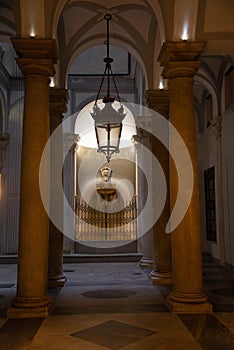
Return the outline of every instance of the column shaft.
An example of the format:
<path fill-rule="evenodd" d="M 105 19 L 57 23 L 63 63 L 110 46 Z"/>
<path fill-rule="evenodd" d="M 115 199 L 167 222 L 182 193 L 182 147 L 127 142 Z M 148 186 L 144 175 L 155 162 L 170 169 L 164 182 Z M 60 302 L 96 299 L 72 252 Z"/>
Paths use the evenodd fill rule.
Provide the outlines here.
<path fill-rule="evenodd" d="M 202 288 L 202 277 L 200 237 L 200 222 L 199 199 L 197 175 L 197 160 L 196 145 L 195 124 L 193 98 L 193 78 L 187 77 L 183 77 L 170 80 L 170 121 L 176 128 L 185 142 L 190 154 L 193 166 L 194 178 L 194 188 L 192 198 L 186 214 L 181 223 L 172 234 L 173 254 L 173 273 L 175 274 L 174 283 L 174 293 L 196 294 L 200 296 Z M 177 174 L 172 159 L 170 163 L 171 177 L 170 187 L 171 197 L 171 203 L 173 208 L 178 193 Z M 170 143 L 170 147 L 175 147 L 177 146 Z"/>
<path fill-rule="evenodd" d="M 210 312 L 212 308 L 207 301 L 207 297 L 202 288 L 202 274 L 201 253 L 200 230 L 200 217 L 199 202 L 198 179 L 196 136 L 193 90 L 193 77 L 197 70 L 200 66 L 200 62 L 196 61 L 197 57 L 201 53 L 204 43 L 172 43 L 170 42 L 163 45 L 159 58 L 161 62 L 165 67 L 163 73 L 164 78 L 169 78 L 170 98 L 170 121 L 177 130 L 185 143 L 190 154 L 191 160 L 193 167 L 194 183 L 192 197 L 187 211 L 181 222 L 172 233 L 172 257 L 173 279 L 173 289 L 168 298 L 168 302 L 174 312 L 184 313 Z M 186 164 L 174 164 L 174 162 L 170 157 L 170 199 L 171 211 L 174 206 L 177 197 L 178 189 L 178 180 L 176 166 L 181 166 L 186 167 Z M 178 146 L 169 133 L 169 139 L 170 151 L 177 150 Z"/>
<path fill-rule="evenodd" d="M 21 175 L 19 240 L 17 294 L 12 303 L 12 308 L 8 310 L 8 318 L 37 317 L 43 317 L 48 316 L 51 304 L 51 300 L 47 293 L 48 253 L 48 227 L 49 221 L 41 199 L 39 185 L 39 171 L 41 156 L 49 136 L 49 76 L 54 75 L 54 69 L 53 65 L 56 61 L 56 48 L 54 40 L 20 39 L 13 39 L 13 44 L 17 52 L 19 57 L 17 61 L 25 77 L 24 117 L 23 130 L 22 156 Z M 49 180 L 48 182 L 48 192 L 49 190 Z"/>

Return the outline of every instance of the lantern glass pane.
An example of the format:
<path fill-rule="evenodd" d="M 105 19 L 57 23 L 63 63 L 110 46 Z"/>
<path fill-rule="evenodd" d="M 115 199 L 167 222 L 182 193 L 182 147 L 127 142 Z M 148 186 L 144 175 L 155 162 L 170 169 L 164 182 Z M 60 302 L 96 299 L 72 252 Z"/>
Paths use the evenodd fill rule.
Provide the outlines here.
<path fill-rule="evenodd" d="M 107 144 L 107 132 L 106 128 L 100 126 L 96 126 L 96 131 L 98 146 L 102 146 Z"/>

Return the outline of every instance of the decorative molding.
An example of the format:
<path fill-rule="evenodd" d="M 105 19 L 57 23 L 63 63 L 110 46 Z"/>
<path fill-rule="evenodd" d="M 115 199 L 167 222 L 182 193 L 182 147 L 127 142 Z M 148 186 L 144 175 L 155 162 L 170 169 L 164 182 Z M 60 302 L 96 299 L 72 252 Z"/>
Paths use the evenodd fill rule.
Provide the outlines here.
<path fill-rule="evenodd" d="M 137 126 L 136 124 L 137 129 L 146 129 L 146 131 L 150 132 L 152 129 L 152 115 L 150 116 L 139 116 L 136 122 L 137 122 Z"/>
<path fill-rule="evenodd" d="M 133 143 L 133 144 L 137 145 L 135 144 L 140 144 L 141 142 L 142 136 L 138 134 L 132 136 L 131 140 Z"/>
<path fill-rule="evenodd" d="M 63 135 L 63 139 L 64 151 L 73 150 L 75 150 L 80 139 L 80 136 L 78 134 L 64 133 Z"/>
<path fill-rule="evenodd" d="M 196 61 L 201 54 L 205 45 L 205 42 L 189 42 L 164 42 L 159 55 L 158 60 L 164 68 L 162 75 L 164 78 L 171 79 L 181 77 L 187 77 L 192 78 L 200 67 L 201 63 L 200 61 Z"/>
<path fill-rule="evenodd" d="M 24 75 L 32 74 L 37 75 L 50 76 L 54 76 L 55 72 L 54 64 L 56 64 L 58 59 L 58 53 L 55 39 L 31 39 L 12 38 L 11 40 L 18 57 L 16 61 Z"/>
<path fill-rule="evenodd" d="M 171 61 L 166 64 L 166 65 L 163 70 L 162 75 L 165 78 L 169 79 L 173 79 L 182 77 L 193 78 L 197 71 L 200 67 L 202 62 L 198 61 L 189 61 L 183 62 L 179 61 L 175 62 L 176 61 Z"/>
<path fill-rule="evenodd" d="M 58 52 L 56 43 L 55 39 L 47 39 L 25 38 L 12 38 L 11 40 L 15 50 L 17 53 L 19 58 L 43 59 L 48 59 L 52 60 L 53 63 L 56 63 L 58 59 Z"/>
<path fill-rule="evenodd" d="M 191 42 L 185 41 L 187 42 L 164 42 L 160 52 L 159 54 L 158 61 L 162 64 L 160 65 L 165 66 L 168 62 L 172 62 L 172 61 L 176 62 L 181 61 L 181 62 L 196 61 L 199 56 L 202 52 L 206 43 L 204 42 Z"/>
<path fill-rule="evenodd" d="M 212 128 L 213 133 L 215 136 L 215 138 L 216 140 L 220 138 L 222 134 L 222 116 L 218 116 L 214 117 L 211 121 L 210 124 Z"/>

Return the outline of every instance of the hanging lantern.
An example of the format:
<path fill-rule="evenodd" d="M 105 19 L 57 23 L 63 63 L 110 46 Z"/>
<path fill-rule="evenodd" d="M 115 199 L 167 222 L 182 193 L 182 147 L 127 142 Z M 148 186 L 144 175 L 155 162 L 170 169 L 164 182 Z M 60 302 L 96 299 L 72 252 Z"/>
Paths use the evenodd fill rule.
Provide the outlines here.
<path fill-rule="evenodd" d="M 107 50 L 107 57 L 103 60 L 106 64 L 100 87 L 97 95 L 93 109 L 90 113 L 95 123 L 95 129 L 98 148 L 98 152 L 104 153 L 108 162 L 110 161 L 112 154 L 119 152 L 119 145 L 121 136 L 122 126 L 122 122 L 126 115 L 124 111 L 123 105 L 121 104 L 116 84 L 114 78 L 111 66 L 113 59 L 109 55 L 109 22 L 112 18 L 111 14 L 108 14 L 103 17 L 107 22 L 107 38 L 106 42 Z M 98 105 L 98 101 L 99 97 L 105 77 L 107 78 L 107 95 L 103 98 L 104 108 L 101 109 Z M 110 96 L 110 78 L 112 78 L 116 92 L 117 97 L 119 104 L 119 108 L 116 110 L 113 105 L 115 98 Z"/>

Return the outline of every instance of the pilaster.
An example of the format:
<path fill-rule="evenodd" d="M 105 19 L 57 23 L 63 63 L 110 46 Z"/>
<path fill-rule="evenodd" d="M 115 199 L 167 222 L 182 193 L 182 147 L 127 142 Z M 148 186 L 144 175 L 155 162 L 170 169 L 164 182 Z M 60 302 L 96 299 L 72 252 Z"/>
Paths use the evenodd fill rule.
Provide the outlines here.
<path fill-rule="evenodd" d="M 7 233 L 6 224 L 7 203 L 6 188 L 6 181 L 5 164 L 6 152 L 9 142 L 10 137 L 9 133 L 6 133 L 0 132 L 0 228 L 2 244 L 0 245 L 2 246 L 1 250 L 4 249 L 4 245 L 5 237 L 7 237 L 8 231 Z M 3 251 L 1 251 L 1 253 L 6 253 Z"/>
<path fill-rule="evenodd" d="M 139 173 L 139 178 L 138 176 L 139 182 L 138 211 L 140 212 L 144 207 L 147 200 L 147 196 L 151 196 L 151 191 L 150 191 L 152 179 L 152 159 L 145 154 L 145 149 L 151 150 L 151 134 L 144 127 L 144 123 L 147 123 L 147 128 L 152 122 L 148 120 L 143 120 L 137 129 L 138 133 L 134 139 L 140 141 L 140 152 L 138 152 L 139 157 L 139 164 L 141 169 L 142 169 Z M 151 268 L 153 265 L 153 253 L 152 248 L 153 230 L 152 228 L 148 231 L 142 235 L 142 231 L 144 227 L 144 222 L 138 222 L 139 240 L 139 249 L 141 254 L 142 252 L 142 257 L 139 264 L 142 268 Z M 151 175 L 151 177 L 146 179 L 147 178 L 143 175 L 144 169 L 148 169 L 148 171 Z M 141 219 L 144 220 L 144 217 Z"/>
<path fill-rule="evenodd" d="M 66 281 L 66 277 L 63 271 L 63 234 L 54 224 L 50 219 L 49 224 L 49 255 L 48 278 L 48 287 L 63 287 Z M 58 88 L 51 88 L 49 92 L 50 108 L 50 132 L 51 134 L 62 124 L 63 113 L 67 112 L 68 92 L 66 89 Z M 56 173 L 56 177 L 53 170 L 52 177 L 50 183 L 50 201 L 51 209 L 52 211 L 55 207 L 58 214 L 62 221 L 63 215 L 63 197 L 59 194 L 62 194 L 57 189 L 61 182 L 59 178 L 63 174 Z M 57 136 L 61 139 L 55 144 L 60 146 L 53 150 L 53 143 L 51 143 L 50 151 L 51 153 L 50 159 L 51 169 L 60 169 L 61 167 L 63 156 L 63 147 L 62 130 L 58 129 L 61 132 L 57 132 Z"/>
<path fill-rule="evenodd" d="M 225 238 L 224 215 L 224 210 L 223 187 L 223 162 L 222 139 L 222 116 L 217 116 L 212 119 L 211 123 L 211 127 L 216 141 L 216 176 L 217 198 L 217 205 L 218 211 L 217 209 L 218 217 L 217 224 L 218 230 L 218 240 L 220 248 L 220 265 L 225 267 L 226 262 L 225 251 Z"/>
<path fill-rule="evenodd" d="M 76 155 L 77 143 L 79 140 L 79 135 L 70 133 L 63 133 L 63 149 L 65 157 L 63 169 L 64 179 L 63 185 L 64 189 L 64 193 L 66 197 L 68 203 L 70 207 L 69 209 L 66 205 L 65 207 L 64 216 L 64 232 L 69 232 L 74 235 L 64 240 L 66 244 L 68 250 L 73 251 L 74 249 L 75 227 L 75 183 L 76 181 L 75 176 L 76 168 L 75 170 L 76 159 Z M 73 210 L 74 211 L 73 222 L 67 222 L 67 218 L 69 214 L 65 211 L 69 210 L 70 212 L 70 208 Z"/>
<path fill-rule="evenodd" d="M 153 269 L 150 275 L 153 284 L 166 285 L 172 284 L 171 259 L 171 235 L 165 232 L 165 229 L 170 217 L 169 176 L 169 153 L 167 148 L 154 136 L 152 139 L 152 152 L 161 165 L 167 185 L 167 195 L 162 213 L 153 227 Z M 160 90 L 147 90 L 145 93 L 145 98 L 147 106 L 160 114 L 167 119 L 169 115 L 169 90 L 158 89 Z M 153 181 L 157 181 L 157 178 L 153 178 Z"/>

